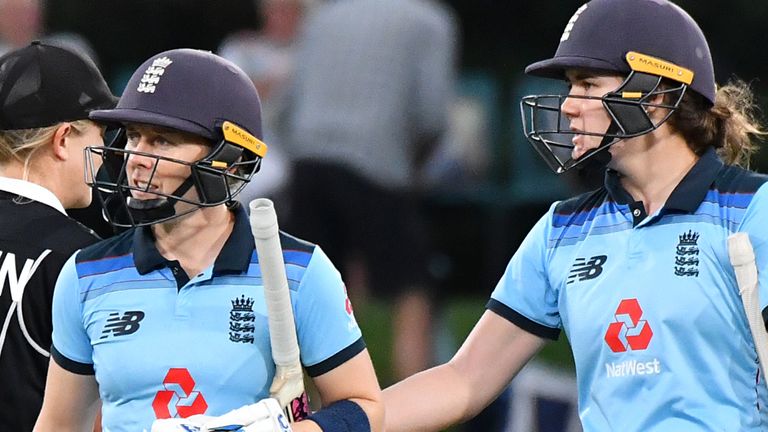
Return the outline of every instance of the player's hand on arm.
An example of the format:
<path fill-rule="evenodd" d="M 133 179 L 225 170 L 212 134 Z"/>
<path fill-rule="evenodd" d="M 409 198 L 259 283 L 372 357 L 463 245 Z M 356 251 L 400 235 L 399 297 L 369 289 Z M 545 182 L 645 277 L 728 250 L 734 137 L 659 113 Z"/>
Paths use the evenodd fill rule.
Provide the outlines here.
<path fill-rule="evenodd" d="M 322 408 L 308 419 L 292 424 L 293 432 L 322 431 L 322 424 L 334 423 L 336 429 L 326 428 L 326 430 L 342 430 L 352 432 L 367 432 L 366 424 L 370 427 L 370 431 L 379 432 L 384 431 L 384 408 L 379 385 L 368 351 L 364 350 L 336 368 L 313 379 L 322 401 Z"/>
<path fill-rule="evenodd" d="M 386 389 L 383 394 L 386 410 L 386 432 L 413 431 L 436 431 L 472 418 L 495 399 L 519 371 L 538 351 L 546 341 L 523 330 L 492 311 L 486 311 L 455 355 L 449 362 L 414 375 Z"/>
<path fill-rule="evenodd" d="M 94 422 L 99 406 L 98 387 L 94 375 L 79 375 L 65 370 L 52 359 L 49 365 L 44 399 L 41 411 L 34 429 L 35 432 L 89 432 L 93 430 Z"/>

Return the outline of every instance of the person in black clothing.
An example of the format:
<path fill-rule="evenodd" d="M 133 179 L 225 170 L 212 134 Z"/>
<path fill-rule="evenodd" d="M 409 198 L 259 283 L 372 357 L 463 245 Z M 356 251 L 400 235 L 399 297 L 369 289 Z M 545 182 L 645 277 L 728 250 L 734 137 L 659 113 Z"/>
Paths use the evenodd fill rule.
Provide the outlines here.
<path fill-rule="evenodd" d="M 104 128 L 88 119 L 89 111 L 114 107 L 116 100 L 93 61 L 66 49 L 33 41 L 29 46 L 11 52 L 0 58 L 0 323 L 0 431 L 24 432 L 32 430 L 42 404 L 52 334 L 51 307 L 54 284 L 64 263 L 77 250 L 100 239 L 94 232 L 67 216 L 65 209 L 87 207 L 92 199 L 90 189 L 84 182 L 84 147 L 103 144 Z"/>

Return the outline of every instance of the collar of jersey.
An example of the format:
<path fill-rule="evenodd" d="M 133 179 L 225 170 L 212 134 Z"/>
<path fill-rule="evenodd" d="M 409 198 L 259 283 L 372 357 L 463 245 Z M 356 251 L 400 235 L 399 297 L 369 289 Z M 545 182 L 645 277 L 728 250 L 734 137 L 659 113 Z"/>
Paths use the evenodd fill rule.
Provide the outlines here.
<path fill-rule="evenodd" d="M 698 208 L 709 190 L 723 164 L 714 148 L 709 148 L 675 188 L 668 199 L 664 207 L 667 210 L 676 210 L 691 213 Z M 612 199 L 620 204 L 629 204 L 635 201 L 620 183 L 620 176 L 616 171 L 608 169 L 606 173 L 605 186 Z"/>
<path fill-rule="evenodd" d="M 247 215 L 243 206 L 239 205 L 232 209 L 235 214 L 235 222 L 232 232 L 223 247 L 214 264 L 213 274 L 236 273 L 247 272 L 254 249 L 254 242 Z M 134 262 L 139 273 L 143 275 L 160 268 L 168 266 L 169 261 L 159 253 L 154 242 L 154 237 L 150 226 L 144 226 L 136 229 L 134 233 Z"/>
<path fill-rule="evenodd" d="M 1 190 L 33 200 L 49 206 L 66 215 L 66 212 L 62 204 L 53 192 L 37 184 L 28 181 L 6 177 L 0 177 L 0 190 Z"/>

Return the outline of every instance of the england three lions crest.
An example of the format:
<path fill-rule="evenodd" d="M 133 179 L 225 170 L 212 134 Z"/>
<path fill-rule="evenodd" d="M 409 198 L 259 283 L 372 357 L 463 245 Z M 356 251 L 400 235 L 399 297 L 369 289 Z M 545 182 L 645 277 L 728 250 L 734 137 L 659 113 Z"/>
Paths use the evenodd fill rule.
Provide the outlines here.
<path fill-rule="evenodd" d="M 690 230 L 679 235 L 679 241 L 676 247 L 675 266 L 675 275 L 681 277 L 698 277 L 699 273 L 699 249 L 698 245 L 699 233 Z"/>
<path fill-rule="evenodd" d="M 232 342 L 247 343 L 254 343 L 255 319 L 255 315 L 253 311 L 254 298 L 242 296 L 240 298 L 236 298 L 231 301 L 232 307 L 230 314 L 229 338 Z"/>

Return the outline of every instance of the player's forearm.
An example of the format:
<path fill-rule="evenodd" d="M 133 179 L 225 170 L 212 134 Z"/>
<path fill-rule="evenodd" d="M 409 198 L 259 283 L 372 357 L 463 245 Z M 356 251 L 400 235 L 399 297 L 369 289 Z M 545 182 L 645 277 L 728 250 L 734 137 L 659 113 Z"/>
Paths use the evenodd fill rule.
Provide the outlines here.
<path fill-rule="evenodd" d="M 293 432 L 322 432 L 322 429 L 314 422 L 310 420 L 306 420 L 291 424 L 291 428 Z"/>
<path fill-rule="evenodd" d="M 472 417 L 475 414 L 471 396 L 471 388 L 469 384 L 454 366 L 448 363 L 414 375 L 384 390 L 385 420 L 386 432 L 415 431 L 438 431 L 448 426 Z"/>
<path fill-rule="evenodd" d="M 384 428 L 384 407 L 380 387 L 367 350 L 364 349 L 354 357 L 332 370 L 324 374 L 313 378 L 324 407 L 310 418 L 321 424 L 326 420 L 344 419 L 347 425 L 354 425 L 351 430 L 357 430 L 367 423 L 372 432 L 382 432 Z M 319 413 L 321 418 L 317 419 Z"/>

